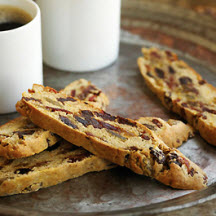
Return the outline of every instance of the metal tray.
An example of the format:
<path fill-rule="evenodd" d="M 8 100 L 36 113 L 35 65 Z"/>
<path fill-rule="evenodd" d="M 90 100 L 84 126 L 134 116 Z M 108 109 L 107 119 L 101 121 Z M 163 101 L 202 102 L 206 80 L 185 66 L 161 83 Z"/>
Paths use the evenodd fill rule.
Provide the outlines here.
<path fill-rule="evenodd" d="M 139 72 L 136 62 L 137 57 L 141 55 L 140 50 L 142 46 L 155 46 L 173 50 L 179 54 L 180 58 L 184 60 L 197 70 L 206 80 L 216 86 L 216 71 L 215 67 L 216 47 L 216 28 L 213 14 L 206 14 L 205 9 L 208 5 L 203 6 L 195 5 L 193 1 L 166 1 L 128 0 L 123 0 L 122 25 L 120 55 L 118 61 L 112 65 L 100 71 L 82 74 L 58 71 L 44 65 L 44 77 L 45 85 L 60 89 L 76 79 L 83 78 L 90 80 L 108 94 L 111 103 L 107 111 L 113 114 L 135 119 L 142 116 L 154 116 L 166 119 L 179 117 L 168 112 L 154 95 L 147 88 Z M 188 191 L 174 190 L 146 177 L 137 175 L 125 168 L 118 168 L 98 173 L 90 173 L 78 178 L 70 180 L 59 185 L 40 190 L 34 193 L 0 198 L 0 215 L 7 215 L 129 215 L 148 215 L 187 207 L 216 198 L 216 176 L 214 167 L 216 163 L 216 148 L 209 145 L 197 135 L 196 137 L 183 145 L 180 149 L 184 154 L 202 167 L 209 177 L 209 188 L 199 191 Z M 0 115 L 0 124 L 5 123 L 9 120 L 15 118 L 19 114 Z M 212 1 L 204 1 L 210 5 Z"/>

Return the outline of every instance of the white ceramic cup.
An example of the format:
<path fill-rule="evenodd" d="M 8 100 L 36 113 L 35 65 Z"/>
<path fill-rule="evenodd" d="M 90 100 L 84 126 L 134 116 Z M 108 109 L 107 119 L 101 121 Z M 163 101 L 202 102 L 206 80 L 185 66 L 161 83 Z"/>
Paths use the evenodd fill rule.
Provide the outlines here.
<path fill-rule="evenodd" d="M 56 0 L 36 0 L 40 7 L 42 16 L 42 28 L 43 50 L 43 57 L 45 63 L 57 69 L 76 72 L 82 72 L 96 70 L 100 69 L 112 63 L 117 59 L 119 51 L 120 18 L 121 0 L 62 0 L 64 1 Z"/>
<path fill-rule="evenodd" d="M 30 0 L 0 0 L 0 6 L 5 5 L 16 7 L 22 9 L 31 15 L 33 19 L 28 23 L 18 28 L 6 31 L 0 31 L 0 114 L 8 113 L 16 111 L 15 105 L 18 100 L 20 100 L 22 93 L 32 87 L 33 83 L 43 84 L 42 65 L 42 56 L 41 33 L 41 23 L 40 10 L 36 3 Z"/>

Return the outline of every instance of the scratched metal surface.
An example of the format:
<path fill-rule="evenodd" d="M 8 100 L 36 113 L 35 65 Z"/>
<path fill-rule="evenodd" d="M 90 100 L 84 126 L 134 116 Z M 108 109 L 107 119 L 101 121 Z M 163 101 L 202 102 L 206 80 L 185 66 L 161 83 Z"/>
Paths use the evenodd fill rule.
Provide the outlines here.
<path fill-rule="evenodd" d="M 91 173 L 79 178 L 68 181 L 60 185 L 41 190 L 37 192 L 29 194 L 0 198 L 0 204 L 5 206 L 24 209 L 27 210 L 58 213 L 61 212 L 69 213 L 90 212 L 96 212 L 115 210 L 123 210 L 137 207 L 141 207 L 175 198 L 193 192 L 189 191 L 174 190 L 144 176 L 139 176 L 124 168 L 119 168 L 98 173 Z M 136 65 L 136 59 L 140 54 L 140 45 L 133 45 L 122 42 L 121 47 L 120 56 L 117 62 L 109 67 L 100 71 L 92 73 L 79 74 L 57 71 L 51 68 L 45 67 L 45 84 L 59 90 L 72 81 L 80 78 L 84 78 L 90 80 L 106 92 L 110 99 L 111 103 L 107 110 L 113 114 L 128 117 L 135 119 L 141 116 L 155 116 L 165 118 L 176 117 L 168 112 L 161 105 L 157 99 L 146 87 Z M 208 190 L 215 187 L 213 185 L 216 180 L 216 175 L 214 171 L 215 164 L 216 148 L 212 147 L 206 143 L 198 136 L 183 145 L 180 149 L 187 156 L 202 167 L 209 177 L 210 186 Z M 206 79 L 216 85 L 215 74 L 201 65 L 180 55 L 181 58 L 185 60 L 192 66 L 198 70 Z M 13 114 L 0 117 L 1 124 L 14 117 Z M 207 193 L 203 198 L 208 199 L 210 193 Z M 149 46 L 149 43 L 143 41 L 145 45 Z"/>
<path fill-rule="evenodd" d="M 0 198 L 0 213 L 10 215 L 60 215 L 101 215 L 146 215 L 173 210 L 190 206 L 212 199 L 216 197 L 216 174 L 214 170 L 216 163 L 216 148 L 209 145 L 197 135 L 185 144 L 179 149 L 193 161 L 202 167 L 209 177 L 209 187 L 202 191 L 190 191 L 174 190 L 146 177 L 137 175 L 125 168 L 115 168 L 115 169 L 98 173 L 90 173 L 78 178 L 70 180 L 61 184 L 29 194 L 11 196 L 11 197 Z M 104 91 L 108 96 L 111 102 L 108 111 L 113 114 L 136 119 L 142 116 L 154 116 L 166 119 L 179 117 L 170 113 L 162 107 L 160 102 L 147 88 L 140 74 L 136 64 L 136 60 L 140 53 L 141 46 L 155 46 L 167 48 L 166 40 L 150 40 L 143 32 L 147 33 L 142 25 L 139 31 L 135 28 L 136 32 L 132 31 L 131 23 L 126 23 L 123 17 L 123 29 L 121 37 L 122 41 L 120 49 L 120 55 L 118 61 L 112 65 L 106 68 L 96 72 L 82 74 L 58 71 L 49 67 L 44 66 L 44 84 L 53 87 L 59 90 L 71 82 L 77 79 L 84 78 L 90 80 Z M 169 48 L 174 50 L 179 54 L 180 58 L 184 60 L 197 70 L 203 77 L 211 83 L 216 86 L 216 72 L 211 61 L 214 52 L 205 52 L 210 56 L 201 62 L 199 53 L 192 52 L 192 45 L 188 44 L 184 47 L 185 42 L 181 40 L 183 49 L 178 48 L 176 43 L 169 44 Z M 0 115 L 0 125 L 15 117 L 19 114 Z M 196 40 L 199 50 L 205 51 L 206 47 L 200 46 Z M 130 32 L 137 34 L 133 36 Z M 171 38 L 176 41 L 173 35 Z"/>

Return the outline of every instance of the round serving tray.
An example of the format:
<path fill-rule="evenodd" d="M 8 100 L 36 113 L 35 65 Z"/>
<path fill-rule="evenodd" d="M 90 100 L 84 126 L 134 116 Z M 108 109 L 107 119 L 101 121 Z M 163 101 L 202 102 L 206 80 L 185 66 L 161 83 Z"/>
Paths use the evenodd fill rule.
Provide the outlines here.
<path fill-rule="evenodd" d="M 91 81 L 105 92 L 110 99 L 110 105 L 107 110 L 113 114 L 136 119 L 142 116 L 154 116 L 166 119 L 179 117 L 168 112 L 146 86 L 139 72 L 136 62 L 137 57 L 141 55 L 141 46 L 154 46 L 175 51 L 181 58 L 194 68 L 208 81 L 216 86 L 216 71 L 215 67 L 216 47 L 216 30 L 214 14 L 214 1 L 170 1 L 124 0 L 122 7 L 122 25 L 120 55 L 117 62 L 106 68 L 96 72 L 82 74 L 58 71 L 44 65 L 44 83 L 59 90 L 76 79 L 84 78 Z M 185 155 L 202 167 L 209 177 L 209 187 L 200 191 L 192 191 L 174 190 L 146 177 L 137 175 L 123 167 L 97 173 L 90 173 L 78 178 L 70 180 L 59 185 L 37 191 L 33 193 L 0 198 L 0 215 L 7 215 L 130 215 L 150 215 L 188 207 L 216 198 L 216 175 L 214 169 L 216 162 L 216 148 L 208 144 L 198 135 L 179 148 Z M 19 114 L 0 115 L 0 125 L 17 116 Z"/>

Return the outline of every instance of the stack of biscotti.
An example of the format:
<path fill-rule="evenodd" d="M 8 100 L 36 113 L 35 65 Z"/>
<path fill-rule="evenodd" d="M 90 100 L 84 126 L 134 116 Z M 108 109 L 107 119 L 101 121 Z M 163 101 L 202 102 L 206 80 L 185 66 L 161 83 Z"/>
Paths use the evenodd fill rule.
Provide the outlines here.
<path fill-rule="evenodd" d="M 180 115 L 194 127 L 206 141 L 213 145 L 216 145 L 216 88 L 208 83 L 195 71 L 184 62 L 178 59 L 177 54 L 164 50 L 160 50 L 156 48 L 143 48 L 142 51 L 145 56 L 138 58 L 138 63 L 141 73 L 150 89 L 159 97 L 165 107 L 174 112 Z"/>
<path fill-rule="evenodd" d="M 70 97 L 51 88 L 38 85 L 34 85 L 32 89 L 27 92 L 23 93 L 22 100 L 17 103 L 17 110 L 23 115 L 28 117 L 32 122 L 40 127 L 57 134 L 66 140 L 78 146 L 81 146 L 95 155 L 108 160 L 118 165 L 127 167 L 136 173 L 152 177 L 165 184 L 175 188 L 186 189 L 199 189 L 205 187 L 207 182 L 207 178 L 204 172 L 175 148 L 170 148 L 161 140 L 147 127 L 135 121 L 117 116 L 113 116 L 85 102 L 85 103 L 74 97 Z"/>
<path fill-rule="evenodd" d="M 0 159 L 0 167 L 2 167 L 0 173 L 1 184 L 0 189 L 0 194 L 1 196 L 35 191 L 39 189 L 57 184 L 69 179 L 79 176 L 91 171 L 99 171 L 109 169 L 116 166 L 109 162 L 91 154 L 83 149 L 79 148 L 78 149 L 52 132 L 42 129 L 33 124 L 27 117 L 20 117 L 0 127 L 0 137 L 1 141 L 0 150 L 0 155 L 5 157 Z M 186 125 L 180 121 L 174 120 L 169 120 L 168 123 L 158 118 L 151 118 L 140 118 L 138 121 L 154 131 L 156 134 L 170 146 L 179 146 L 189 135 L 193 135 L 193 131 L 190 126 Z M 94 89 L 94 93 L 98 97 L 94 97 L 94 102 L 90 101 L 93 105 L 96 102 L 95 106 L 102 107 L 108 104 L 108 99 L 102 92 L 89 82 L 83 79 L 73 82 L 60 92 L 65 92 L 68 96 L 72 95 L 77 97 L 76 93 L 81 94 L 80 90 L 89 93 L 82 99 L 87 102 L 92 96 L 92 92 L 88 89 Z M 42 151 L 45 149 L 47 150 L 37 155 L 26 158 L 23 158 Z M 169 139 L 167 135 L 172 131 L 172 139 Z M 21 158 L 23 159 L 10 160 L 13 158 Z M 91 93 L 91 97 L 87 95 Z M 49 179 L 46 177 L 50 175 Z"/>
<path fill-rule="evenodd" d="M 46 187 L 58 184 L 69 179 L 77 177 L 89 172 L 106 170 L 116 166 L 108 161 L 97 157 L 88 152 L 69 143 L 57 135 L 47 130 L 42 129 L 33 124 L 27 117 L 19 117 L 0 127 L 0 156 L 2 156 L 0 159 L 0 196 L 22 193 L 28 193 Z M 94 101 L 90 100 L 90 104 L 96 102 L 95 106 L 99 106 L 103 107 L 108 105 L 109 101 L 107 97 L 102 92 L 89 82 L 82 79 L 72 83 L 65 88 L 68 95 L 75 91 L 75 96 L 80 95 L 82 91 L 85 92 L 85 97 L 83 96 L 84 101 L 88 101 L 95 94 Z M 34 155 L 39 152 L 41 154 Z"/>

